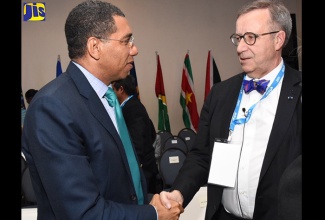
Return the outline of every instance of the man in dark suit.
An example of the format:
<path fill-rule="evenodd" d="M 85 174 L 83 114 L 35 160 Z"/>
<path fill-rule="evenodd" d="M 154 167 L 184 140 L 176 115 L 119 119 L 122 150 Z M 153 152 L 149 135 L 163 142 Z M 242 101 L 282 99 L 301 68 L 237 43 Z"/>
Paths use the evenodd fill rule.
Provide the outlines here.
<path fill-rule="evenodd" d="M 137 97 L 136 93 L 137 93 L 135 81 L 134 77 L 132 75 L 128 75 L 126 78 L 119 80 L 113 82 L 112 85 L 121 106 L 124 118 L 126 123 L 136 150 L 139 160 L 141 166 L 147 181 L 147 186 L 148 192 L 153 194 L 158 193 L 163 189 L 159 189 L 158 173 L 159 174 L 155 156 L 155 148 L 152 146 L 156 138 L 156 131 L 152 122 L 147 112 L 145 107 Z"/>
<path fill-rule="evenodd" d="M 134 56 L 138 55 L 138 50 L 133 41 L 132 30 L 122 11 L 112 4 L 102 1 L 85 1 L 76 6 L 68 15 L 65 25 L 65 31 L 69 54 L 71 60 L 65 72 L 39 90 L 28 109 L 23 130 L 22 149 L 29 165 L 32 182 L 37 201 L 38 219 L 51 220 L 58 219 L 62 220 L 125 219 L 166 219 L 177 219 L 182 209 L 175 201 L 173 211 L 169 211 L 158 202 L 148 202 L 145 178 L 136 159 L 131 161 L 136 163 L 135 172 L 139 174 L 140 178 L 133 178 L 124 146 L 120 137 L 114 108 L 110 106 L 104 97 L 112 81 L 126 77 L 133 66 Z M 136 156 L 131 145 L 131 153 Z M 154 197 L 160 197 L 157 193 Z"/>
<path fill-rule="evenodd" d="M 175 181 L 170 192 L 160 192 L 160 198 L 168 209 L 170 200 L 175 200 L 182 203 L 185 208 L 202 185 L 207 184 L 207 203 L 205 219 L 210 220 L 252 219 L 257 220 L 272 220 L 279 219 L 278 196 L 280 178 L 286 169 L 302 152 L 302 72 L 293 69 L 285 63 L 281 56 L 282 50 L 288 41 L 291 33 L 292 25 L 290 13 L 282 3 L 271 1 L 255 1 L 247 4 L 239 12 L 236 23 L 236 32 L 230 37 L 232 42 L 236 47 L 240 63 L 244 72 L 214 85 L 201 110 L 198 132 L 192 149 L 188 154 L 186 160 Z M 214 150 L 219 152 L 218 158 L 225 158 L 226 163 L 232 159 L 236 169 L 230 171 L 227 166 L 222 166 L 222 160 L 217 160 L 212 155 Z M 233 156 L 226 156 L 222 154 L 230 148 L 240 156 L 235 161 Z M 228 177 L 229 172 L 234 175 L 229 184 L 222 184 Z M 219 164 L 224 173 L 209 164 Z M 216 175 L 220 176 L 218 180 L 212 180 Z M 216 139 L 222 140 L 226 143 L 217 142 Z"/>

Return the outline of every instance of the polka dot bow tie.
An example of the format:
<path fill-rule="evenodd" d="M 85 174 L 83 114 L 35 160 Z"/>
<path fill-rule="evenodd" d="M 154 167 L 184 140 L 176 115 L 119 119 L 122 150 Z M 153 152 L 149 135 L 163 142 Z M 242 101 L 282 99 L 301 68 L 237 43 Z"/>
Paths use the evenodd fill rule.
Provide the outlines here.
<path fill-rule="evenodd" d="M 251 80 L 244 80 L 243 83 L 243 87 L 246 94 L 249 94 L 252 90 L 256 90 L 257 91 L 261 94 L 265 94 L 264 93 L 266 90 L 268 84 L 270 80 L 267 80 L 263 79 L 258 81 L 254 81 L 253 79 Z"/>

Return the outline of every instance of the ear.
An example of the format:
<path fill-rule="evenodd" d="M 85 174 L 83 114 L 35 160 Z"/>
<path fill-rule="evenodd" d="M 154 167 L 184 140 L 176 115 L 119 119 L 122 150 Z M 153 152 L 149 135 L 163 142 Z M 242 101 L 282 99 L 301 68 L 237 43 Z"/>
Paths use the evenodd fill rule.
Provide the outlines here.
<path fill-rule="evenodd" d="M 98 38 L 92 37 L 90 37 L 87 42 L 87 46 L 88 54 L 93 58 L 96 60 L 99 60 L 100 59 L 100 55 L 101 47 L 100 49 L 101 42 Z"/>
<path fill-rule="evenodd" d="M 285 39 L 286 33 L 283 31 L 279 31 L 281 32 L 276 33 L 275 40 L 275 48 L 276 50 L 280 50 L 283 47 Z"/>
<path fill-rule="evenodd" d="M 121 93 L 124 93 L 124 89 L 123 86 L 119 86 L 121 87 L 119 89 Z"/>

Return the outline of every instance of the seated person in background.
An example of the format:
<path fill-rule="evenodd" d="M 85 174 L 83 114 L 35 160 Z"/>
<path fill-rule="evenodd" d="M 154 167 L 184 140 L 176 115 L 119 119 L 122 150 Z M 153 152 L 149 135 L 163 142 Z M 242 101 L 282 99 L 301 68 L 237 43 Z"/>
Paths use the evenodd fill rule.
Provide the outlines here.
<path fill-rule="evenodd" d="M 30 103 L 32 100 L 34 96 L 34 95 L 39 91 L 34 89 L 31 89 L 27 90 L 25 94 L 25 98 L 28 104 L 30 104 Z"/>
<path fill-rule="evenodd" d="M 135 80 L 132 75 L 128 75 L 126 78 L 113 82 L 112 85 L 121 106 L 124 118 L 129 131 L 130 135 L 135 147 L 140 163 L 146 177 L 147 183 L 148 192 L 153 194 L 158 193 L 162 190 L 155 188 L 159 188 L 159 184 L 157 182 L 157 177 L 159 172 L 155 157 L 155 150 L 153 146 L 156 136 L 156 131 L 152 122 L 147 112 L 145 107 L 136 96 L 137 91 L 136 90 Z"/>

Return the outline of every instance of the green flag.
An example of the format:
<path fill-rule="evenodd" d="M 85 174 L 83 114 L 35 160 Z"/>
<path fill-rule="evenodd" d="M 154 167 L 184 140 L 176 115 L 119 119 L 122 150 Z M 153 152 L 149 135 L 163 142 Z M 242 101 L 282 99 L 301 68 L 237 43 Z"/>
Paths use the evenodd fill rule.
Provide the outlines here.
<path fill-rule="evenodd" d="M 163 80 L 162 71 L 160 63 L 160 59 L 158 53 L 156 53 L 157 59 L 157 72 L 156 77 L 155 92 L 158 99 L 159 110 L 158 115 L 158 130 L 163 131 L 171 131 L 170 128 L 169 118 L 168 113 L 167 106 L 167 102 L 164 88 L 164 84 Z"/>
<path fill-rule="evenodd" d="M 196 131 L 198 130 L 199 116 L 198 114 L 196 100 L 194 92 L 194 85 L 192 72 L 191 67 L 191 65 L 188 53 L 187 53 L 185 57 L 183 69 L 182 74 L 181 90 L 180 99 L 180 104 L 182 107 L 183 111 L 182 115 L 183 117 L 183 121 L 186 128 L 190 128 Z"/>

